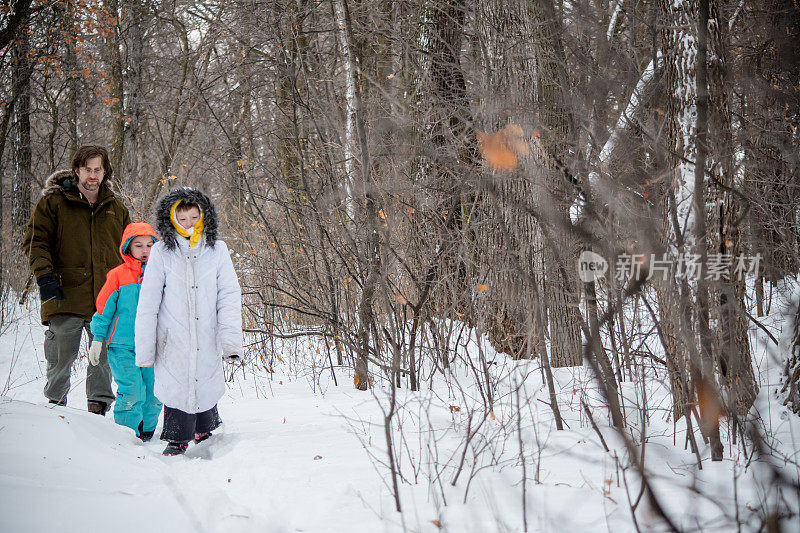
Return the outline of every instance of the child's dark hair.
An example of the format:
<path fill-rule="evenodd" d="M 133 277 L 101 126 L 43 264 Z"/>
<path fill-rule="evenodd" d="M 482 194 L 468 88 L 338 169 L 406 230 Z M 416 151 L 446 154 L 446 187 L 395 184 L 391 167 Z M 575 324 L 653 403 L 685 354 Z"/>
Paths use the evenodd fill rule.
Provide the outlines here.
<path fill-rule="evenodd" d="M 197 208 L 202 214 L 202 209 L 199 204 L 193 202 L 182 200 L 177 206 L 175 210 L 176 213 L 184 212 L 189 210 L 193 208 Z"/>

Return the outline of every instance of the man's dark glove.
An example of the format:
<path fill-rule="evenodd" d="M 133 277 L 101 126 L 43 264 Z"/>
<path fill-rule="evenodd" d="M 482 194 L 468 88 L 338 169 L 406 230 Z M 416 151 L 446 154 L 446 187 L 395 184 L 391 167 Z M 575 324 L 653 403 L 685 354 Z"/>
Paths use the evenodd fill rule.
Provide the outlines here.
<path fill-rule="evenodd" d="M 42 303 L 55 299 L 56 300 L 62 300 L 66 298 L 64 292 L 52 273 L 48 273 L 37 277 L 37 283 L 39 286 Z"/>

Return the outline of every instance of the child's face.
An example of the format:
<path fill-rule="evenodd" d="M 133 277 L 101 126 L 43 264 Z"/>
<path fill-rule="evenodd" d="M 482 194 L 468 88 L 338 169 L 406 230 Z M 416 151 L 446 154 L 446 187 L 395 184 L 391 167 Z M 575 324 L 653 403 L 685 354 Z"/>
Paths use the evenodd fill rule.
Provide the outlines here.
<path fill-rule="evenodd" d="M 177 211 L 175 217 L 179 224 L 185 229 L 189 229 L 194 227 L 197 222 L 200 218 L 200 211 L 196 206 L 192 206 L 191 208 L 184 210 Z"/>
<path fill-rule="evenodd" d="M 147 262 L 153 243 L 152 237 L 148 236 L 135 236 L 129 245 L 129 252 L 134 258 L 143 262 Z"/>

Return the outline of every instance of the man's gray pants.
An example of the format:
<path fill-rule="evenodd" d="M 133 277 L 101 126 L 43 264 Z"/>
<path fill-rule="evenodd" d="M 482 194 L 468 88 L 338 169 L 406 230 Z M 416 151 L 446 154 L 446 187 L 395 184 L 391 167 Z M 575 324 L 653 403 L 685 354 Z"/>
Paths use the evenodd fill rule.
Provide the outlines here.
<path fill-rule="evenodd" d="M 45 396 L 50 400 L 58 402 L 65 401 L 70 387 L 70 377 L 72 366 L 78 355 L 83 329 L 87 332 L 90 343 L 93 338 L 89 327 L 90 321 L 79 317 L 63 316 L 52 318 L 49 322 L 49 327 L 45 334 L 44 352 L 47 363 L 47 382 L 44 389 Z M 109 406 L 115 399 L 111 386 L 111 373 L 107 358 L 107 351 L 104 343 L 100 358 L 100 363 L 96 366 L 89 364 L 87 371 L 86 386 L 86 392 L 87 400 L 104 402 Z"/>

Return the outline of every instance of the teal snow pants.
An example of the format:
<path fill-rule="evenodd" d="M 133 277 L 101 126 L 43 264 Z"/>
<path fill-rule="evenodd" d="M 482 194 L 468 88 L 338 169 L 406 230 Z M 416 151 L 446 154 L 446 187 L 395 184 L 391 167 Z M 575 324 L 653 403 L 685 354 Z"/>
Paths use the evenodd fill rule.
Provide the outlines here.
<path fill-rule="evenodd" d="M 143 431 L 155 431 L 163 404 L 154 396 L 154 371 L 152 367 L 148 368 L 139 367 L 135 365 L 135 352 L 122 347 L 110 346 L 108 350 L 108 360 L 114 380 L 117 384 L 117 395 L 114 407 L 114 414 L 115 422 L 133 429 L 138 434 L 139 423 L 142 423 Z"/>

